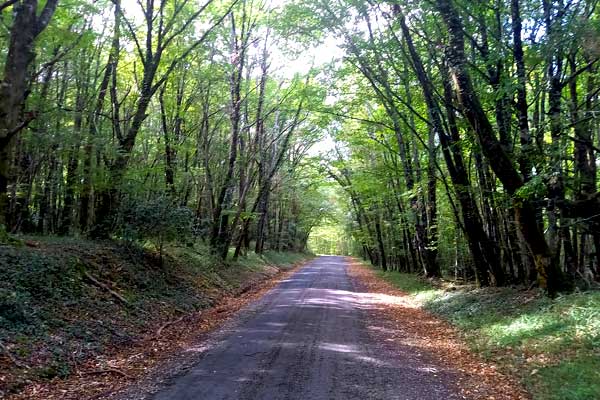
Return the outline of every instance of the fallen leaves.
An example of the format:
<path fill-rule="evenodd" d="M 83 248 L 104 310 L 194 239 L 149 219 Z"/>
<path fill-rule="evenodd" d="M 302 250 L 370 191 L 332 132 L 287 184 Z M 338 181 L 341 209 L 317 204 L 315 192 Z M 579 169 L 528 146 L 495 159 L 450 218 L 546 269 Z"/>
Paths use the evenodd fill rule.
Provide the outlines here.
<path fill-rule="evenodd" d="M 216 306 L 163 322 L 154 329 L 148 331 L 144 337 L 138 338 L 130 345 L 110 349 L 105 353 L 78 365 L 76 372 L 65 379 L 56 378 L 48 382 L 34 383 L 29 385 L 20 393 L 7 396 L 7 400 L 87 400 L 107 398 L 125 387 L 150 375 L 163 364 L 180 356 L 188 350 L 203 351 L 204 347 L 202 344 L 208 333 L 221 325 L 234 313 L 249 303 L 259 298 L 283 279 L 288 278 L 302 262 L 293 268 L 282 271 L 276 268 L 269 269 L 269 273 L 250 279 L 236 294 L 223 297 L 223 293 L 214 293 L 215 297 L 222 296 Z"/>
<path fill-rule="evenodd" d="M 481 400 L 527 400 L 531 397 L 514 378 L 499 371 L 495 365 L 483 361 L 469 351 L 465 343 L 461 341 L 457 332 L 451 325 L 422 309 L 407 295 L 376 275 L 372 270 L 349 258 L 350 265 L 348 271 L 358 290 L 366 295 L 362 296 L 366 305 L 370 306 L 371 314 L 376 318 L 386 318 L 394 327 L 394 333 L 383 329 L 373 333 L 380 340 L 389 341 L 397 345 L 412 346 L 415 352 L 426 353 L 451 370 L 458 371 L 456 385 L 466 399 Z"/>

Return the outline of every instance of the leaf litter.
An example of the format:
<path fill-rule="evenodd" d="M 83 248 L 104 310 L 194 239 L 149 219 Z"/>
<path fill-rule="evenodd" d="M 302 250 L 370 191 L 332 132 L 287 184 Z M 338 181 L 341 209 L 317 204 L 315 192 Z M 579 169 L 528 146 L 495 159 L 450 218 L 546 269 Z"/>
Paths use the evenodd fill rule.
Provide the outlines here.
<path fill-rule="evenodd" d="M 353 258 L 349 258 L 348 272 L 354 283 L 357 291 L 368 294 L 363 301 L 379 305 L 370 308 L 372 317 L 386 319 L 394 326 L 394 331 L 380 330 L 376 333 L 378 339 L 387 341 L 398 346 L 410 346 L 420 353 L 425 353 L 443 366 L 458 373 L 454 375 L 457 379 L 453 383 L 466 399 L 477 400 L 529 400 L 532 396 L 518 383 L 517 379 L 500 371 L 498 367 L 492 363 L 484 361 L 470 351 L 465 342 L 461 340 L 458 331 L 447 322 L 422 309 L 408 294 L 398 289 Z"/>
<path fill-rule="evenodd" d="M 162 370 L 164 366 L 179 362 L 179 358 L 192 355 L 188 350 L 193 349 L 196 353 L 201 352 L 206 348 L 203 344 L 209 334 L 225 323 L 234 314 L 243 307 L 259 298 L 272 288 L 295 272 L 306 261 L 302 261 L 290 268 L 282 269 L 272 267 L 268 274 L 251 280 L 235 294 L 227 294 L 219 300 L 215 306 L 165 321 L 126 347 L 113 347 L 101 354 L 77 365 L 72 374 L 65 378 L 55 378 L 49 381 L 32 383 L 19 393 L 0 397 L 9 400 L 91 400 L 111 398 L 135 383 L 142 382 L 156 375 L 166 374 Z"/>

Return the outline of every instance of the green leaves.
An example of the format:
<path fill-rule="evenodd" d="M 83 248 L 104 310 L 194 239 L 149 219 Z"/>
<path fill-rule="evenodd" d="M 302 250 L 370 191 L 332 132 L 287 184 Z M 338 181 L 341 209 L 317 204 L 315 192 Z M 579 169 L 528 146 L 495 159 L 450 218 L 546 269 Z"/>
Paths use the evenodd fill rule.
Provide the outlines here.
<path fill-rule="evenodd" d="M 133 197 L 124 202 L 119 213 L 119 234 L 124 240 L 139 241 L 148 241 L 152 243 L 157 251 L 162 254 L 162 249 L 165 243 L 173 241 L 184 242 L 191 236 L 195 218 L 193 213 L 189 208 L 175 205 L 172 198 L 162 195 L 149 199 L 137 198 Z"/>
<path fill-rule="evenodd" d="M 545 197 L 548 191 L 547 186 L 542 175 L 534 176 L 518 190 L 515 194 L 517 198 L 524 199 L 528 200 L 541 199 Z"/>

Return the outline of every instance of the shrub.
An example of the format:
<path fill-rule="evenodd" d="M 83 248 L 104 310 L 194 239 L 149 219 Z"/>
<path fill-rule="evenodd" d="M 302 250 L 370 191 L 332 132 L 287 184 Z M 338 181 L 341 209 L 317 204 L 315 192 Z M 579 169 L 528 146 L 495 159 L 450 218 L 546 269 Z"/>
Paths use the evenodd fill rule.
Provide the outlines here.
<path fill-rule="evenodd" d="M 29 319 L 27 315 L 26 306 L 28 302 L 28 298 L 23 294 L 3 288 L 0 288 L 0 321 L 2 326 L 15 325 L 23 325 L 28 323 Z"/>
<path fill-rule="evenodd" d="M 143 200 L 139 199 L 130 199 L 124 202 L 120 212 L 120 234 L 123 239 L 131 241 L 146 241 L 152 243 L 162 260 L 164 244 L 175 240 L 184 241 L 191 237 L 194 220 L 194 214 L 188 207 L 180 206 L 173 203 L 172 199 L 167 196 L 157 196 L 157 197 Z"/>

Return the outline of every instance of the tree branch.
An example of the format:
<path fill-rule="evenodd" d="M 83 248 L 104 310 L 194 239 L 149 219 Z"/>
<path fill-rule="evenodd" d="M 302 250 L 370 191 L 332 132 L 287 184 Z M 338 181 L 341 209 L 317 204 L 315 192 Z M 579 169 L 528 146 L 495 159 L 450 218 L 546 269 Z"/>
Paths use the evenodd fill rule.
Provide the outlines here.
<path fill-rule="evenodd" d="M 138 38 L 132 25 L 123 12 L 121 8 L 119 0 L 111 0 L 113 4 L 117 7 L 118 11 L 125 22 L 129 32 L 131 35 L 134 42 L 136 46 L 136 49 L 141 60 L 144 65 L 146 65 L 146 57 L 145 57 L 140 44 Z"/>
<path fill-rule="evenodd" d="M 152 86 L 151 91 L 152 94 L 156 92 L 160 86 L 164 83 L 172 72 L 180 62 L 184 59 L 201 44 L 205 41 L 208 36 L 226 17 L 230 13 L 232 9 L 239 0 L 234 0 L 227 10 L 209 27 L 197 41 L 186 49 L 180 56 L 175 58 L 171 63 L 167 69 L 155 84 Z"/>
<path fill-rule="evenodd" d="M 58 0 L 48 0 L 41 14 L 37 19 L 37 21 L 34 35 L 36 36 L 40 34 L 47 26 L 50 22 L 51 18 L 55 11 L 57 6 Z"/>
<path fill-rule="evenodd" d="M 9 7 L 18 1 L 19 0 L 9 0 L 0 5 L 0 12 L 2 12 L 5 8 Z"/>

